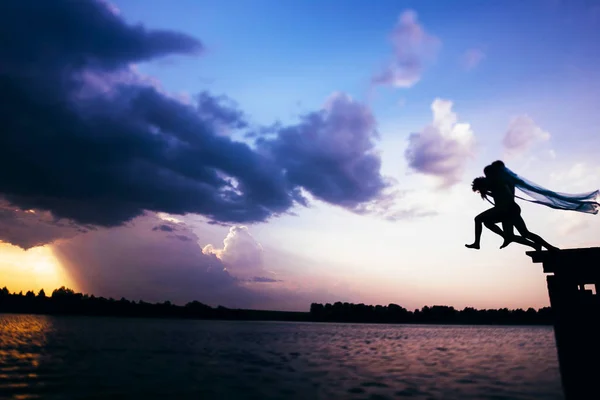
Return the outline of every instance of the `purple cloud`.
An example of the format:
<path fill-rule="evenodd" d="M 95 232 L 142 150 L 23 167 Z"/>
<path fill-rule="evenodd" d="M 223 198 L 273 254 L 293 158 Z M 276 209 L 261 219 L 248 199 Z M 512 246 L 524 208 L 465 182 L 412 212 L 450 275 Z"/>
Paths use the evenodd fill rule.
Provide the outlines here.
<path fill-rule="evenodd" d="M 328 100 L 322 110 L 304 115 L 297 125 L 274 128 L 274 138 L 258 138 L 257 143 L 259 151 L 274 159 L 277 164 L 282 166 L 287 180 L 297 187 L 301 187 L 320 200 L 353 210 L 359 207 L 361 203 L 376 199 L 389 184 L 381 174 L 381 159 L 375 148 L 375 142 L 378 138 L 375 119 L 368 107 L 357 102 L 345 94 L 334 93 Z"/>
<path fill-rule="evenodd" d="M 243 112 L 239 110 L 236 103 L 226 96 L 223 95 L 216 97 L 205 91 L 197 95 L 197 105 L 200 115 L 207 121 L 213 123 L 215 128 L 224 128 L 239 129 L 248 127 L 249 125 Z"/>
<path fill-rule="evenodd" d="M 25 250 L 34 247 L 61 240 L 65 240 L 94 229 L 93 227 L 76 224 L 71 221 L 54 217 L 50 212 L 18 209 L 0 197 L 0 241 L 8 242 Z"/>
<path fill-rule="evenodd" d="M 195 300 L 214 306 L 221 305 L 233 308 L 257 308 L 308 311 L 311 302 L 331 302 L 339 300 L 353 300 L 345 287 L 331 289 L 322 277 L 314 277 L 303 283 L 297 278 L 294 283 L 269 274 L 264 265 L 256 265 L 256 258 L 251 255 L 252 251 L 247 248 L 249 238 L 252 238 L 252 248 L 259 246 L 246 229 L 236 229 L 234 235 L 230 231 L 225 240 L 225 253 L 231 253 L 222 259 L 213 252 L 203 251 L 200 237 L 215 236 L 213 228 L 201 226 L 193 230 L 190 225 L 162 220 L 152 213 L 136 218 L 126 225 L 108 229 L 100 228 L 67 241 L 59 241 L 52 245 L 53 252 L 65 270 L 76 283 L 80 291 L 98 296 L 157 302 L 168 300 L 176 304 L 183 304 Z M 307 279 L 306 268 L 309 261 L 295 258 L 289 254 L 280 254 L 273 250 L 276 259 L 282 258 L 296 270 L 305 269 L 302 279 Z M 171 232 L 151 229 L 160 225 L 168 226 L 190 240 L 168 240 Z M 232 260 L 236 262 L 235 268 L 230 267 Z"/>
<path fill-rule="evenodd" d="M 549 140 L 551 134 L 541 129 L 528 115 L 521 115 L 511 120 L 511 121 L 503 139 L 503 146 L 508 155 L 515 155 L 524 153 L 528 150 L 535 144 L 540 142 Z"/>
<path fill-rule="evenodd" d="M 14 0 L 8 0 L 3 3 L 3 11 L 0 16 L 0 21 L 3 28 L 0 34 L 3 40 L 3 45 L 0 51 L 3 61 L 3 73 L 19 75 L 23 78 L 42 79 L 50 73 L 72 72 L 86 68 L 105 70 L 116 70 L 121 68 L 123 64 L 144 61 L 157 57 L 172 54 L 201 53 L 204 48 L 203 44 L 195 38 L 178 32 L 155 30 L 149 30 L 140 25 L 134 26 L 127 25 L 105 2 L 95 1 L 80 1 L 58 0 L 50 2 L 33 2 Z"/>
<path fill-rule="evenodd" d="M 126 24 L 115 10 L 98 1 L 56 1 L 34 6 L 18 0 L 8 0 L 0 17 L 0 47 L 3 117 L 0 122 L 0 195 L 15 209 L 48 211 L 55 218 L 68 220 L 77 224 L 107 227 L 119 226 L 149 211 L 176 214 L 198 213 L 217 224 L 261 222 L 288 212 L 297 204 L 307 204 L 301 190 L 308 192 L 324 201 L 352 209 L 362 202 L 374 199 L 385 185 L 379 171 L 381 162 L 373 147 L 375 121 L 367 108 L 342 95 L 335 95 L 323 110 L 308 114 L 298 125 L 279 127 L 274 139 L 262 140 L 256 149 L 230 138 L 227 130 L 248 128 L 247 118 L 227 96 L 215 96 L 205 92 L 185 101 L 166 94 L 158 82 L 137 73 L 131 64 L 173 54 L 191 55 L 201 53 L 204 47 L 200 41 L 182 33 L 149 29 Z"/>
<path fill-rule="evenodd" d="M 421 78 L 423 72 L 427 64 L 438 52 L 441 42 L 438 38 L 426 32 L 422 25 L 418 21 L 417 14 L 411 10 L 407 10 L 401 14 L 390 36 L 394 52 L 392 61 L 379 73 L 372 78 L 372 83 L 376 85 L 388 85 L 403 88 L 408 88 L 414 86 Z"/>
<path fill-rule="evenodd" d="M 151 214 L 136 219 L 130 225 L 109 229 L 99 229 L 86 235 L 81 235 L 70 240 L 54 244 L 53 251 L 65 269 L 73 278 L 83 292 L 105 297 L 138 299 L 154 302 L 167 300 L 181 304 L 194 300 L 198 300 L 213 305 L 221 304 L 232 307 L 240 307 L 252 303 L 260 294 L 251 292 L 238 285 L 235 278 L 226 271 L 222 262 L 214 255 L 202 253 L 202 249 L 195 240 L 165 240 L 169 232 L 151 230 L 160 220 Z M 187 225 L 163 222 L 163 225 L 170 226 L 188 237 L 197 238 Z"/>

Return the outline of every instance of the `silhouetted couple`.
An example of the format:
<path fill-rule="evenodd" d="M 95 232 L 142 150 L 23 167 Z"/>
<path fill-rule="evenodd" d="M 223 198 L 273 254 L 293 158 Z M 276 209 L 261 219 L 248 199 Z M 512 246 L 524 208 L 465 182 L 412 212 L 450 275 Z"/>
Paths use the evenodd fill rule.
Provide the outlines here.
<path fill-rule="evenodd" d="M 549 250 L 559 250 L 551 245 L 539 236 L 529 231 L 521 215 L 521 209 L 515 201 L 515 187 L 505 166 L 502 161 L 496 161 L 484 168 L 485 177 L 475 178 L 472 184 L 472 191 L 480 193 L 481 197 L 486 200 L 488 195 L 494 199 L 494 207 L 483 212 L 475 217 L 475 242 L 464 246 L 479 250 L 483 225 L 495 233 L 503 237 L 504 241 L 500 248 L 504 248 L 513 242 L 519 243 L 540 250 L 544 247 Z M 514 235 L 514 227 L 518 230 L 521 236 Z M 502 223 L 502 229 L 495 224 Z"/>

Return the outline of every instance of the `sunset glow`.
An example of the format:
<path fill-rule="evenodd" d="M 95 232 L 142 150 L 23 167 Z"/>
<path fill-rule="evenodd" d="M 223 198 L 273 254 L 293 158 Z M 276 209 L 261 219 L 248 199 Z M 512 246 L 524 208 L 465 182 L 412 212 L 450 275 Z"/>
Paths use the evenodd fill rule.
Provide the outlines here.
<path fill-rule="evenodd" d="M 482 1 L 440 2 L 404 1 L 327 2 L 152 1 L 117 0 L 77 2 L 77 6 L 44 5 L 44 12 L 10 17 L 39 30 L 21 38 L 21 22 L 6 28 L 15 42 L 0 51 L 0 79 L 11 89 L 1 94 L 7 122 L 1 126 L 0 193 L 0 285 L 17 292 L 66 286 L 98 296 L 184 303 L 193 300 L 232 307 L 308 310 L 311 302 L 395 303 L 411 309 L 433 304 L 485 308 L 537 308 L 549 305 L 544 274 L 516 243 L 500 251 L 501 238 L 485 229 L 480 251 L 464 248 L 474 240 L 474 216 L 492 206 L 471 190 L 471 183 L 492 160 L 503 159 L 511 170 L 556 192 L 577 193 L 600 189 L 600 68 L 598 6 L 592 2 L 550 1 L 507 2 L 506 7 Z M 528 228 L 560 248 L 598 246 L 600 216 L 560 210 L 518 200 Z M 66 26 L 63 33 L 46 30 L 53 24 Z M 80 33 L 82 41 L 64 39 Z"/>
<path fill-rule="evenodd" d="M 66 286 L 78 291 L 79 287 L 64 270 L 62 266 L 53 253 L 51 246 L 42 246 L 33 248 L 26 251 L 15 246 L 4 244 L 0 244 L 0 275 L 2 278 L 0 285 L 6 287 L 15 292 L 23 291 L 23 293 L 32 290 L 37 294 L 42 288 L 49 296 L 53 290 L 62 286 Z"/>

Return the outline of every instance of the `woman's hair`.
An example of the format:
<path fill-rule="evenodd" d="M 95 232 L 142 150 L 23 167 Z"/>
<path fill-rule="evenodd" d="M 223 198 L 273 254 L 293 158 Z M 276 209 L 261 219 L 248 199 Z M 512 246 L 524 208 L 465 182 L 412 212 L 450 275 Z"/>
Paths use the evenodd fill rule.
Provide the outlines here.
<path fill-rule="evenodd" d="M 500 160 L 496 160 L 490 165 L 493 167 L 502 168 L 500 169 L 505 168 L 505 166 L 504 162 Z"/>
<path fill-rule="evenodd" d="M 484 177 L 478 177 L 473 180 L 472 185 L 472 191 L 475 192 L 479 192 L 482 198 L 485 199 L 486 197 L 486 193 L 489 189 L 488 188 L 487 179 Z"/>

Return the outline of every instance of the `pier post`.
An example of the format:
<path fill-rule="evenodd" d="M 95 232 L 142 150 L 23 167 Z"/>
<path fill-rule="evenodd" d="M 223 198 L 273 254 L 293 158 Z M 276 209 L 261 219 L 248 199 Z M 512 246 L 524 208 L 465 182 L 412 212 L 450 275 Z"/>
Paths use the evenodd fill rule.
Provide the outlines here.
<path fill-rule="evenodd" d="M 593 399 L 600 399 L 600 294 L 600 247 L 558 250 L 560 251 L 535 251 L 527 252 L 534 263 L 542 263 L 547 282 L 550 303 L 554 320 L 554 331 L 563 390 L 566 400 Z"/>

